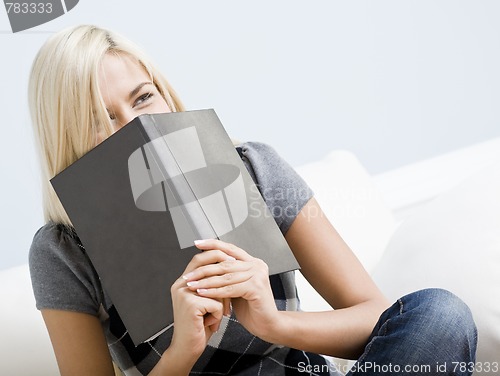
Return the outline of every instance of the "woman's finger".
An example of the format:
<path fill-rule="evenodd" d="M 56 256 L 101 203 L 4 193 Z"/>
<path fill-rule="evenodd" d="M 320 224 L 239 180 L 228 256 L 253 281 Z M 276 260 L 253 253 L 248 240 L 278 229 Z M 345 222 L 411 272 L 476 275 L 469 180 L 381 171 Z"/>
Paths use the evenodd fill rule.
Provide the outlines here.
<path fill-rule="evenodd" d="M 219 299 L 241 297 L 253 295 L 262 289 L 267 289 L 269 284 L 268 269 L 267 264 L 263 261 L 254 257 L 251 262 L 235 261 L 228 261 L 213 265 L 203 266 L 184 276 L 188 288 L 192 291 L 196 291 L 203 296 L 208 296 Z"/>
<path fill-rule="evenodd" d="M 184 275 L 189 273 L 203 265 L 214 264 L 219 263 L 225 261 L 229 261 L 234 260 L 234 257 L 230 256 L 226 253 L 220 250 L 216 249 L 212 249 L 207 251 L 196 254 L 191 260 L 186 267 L 183 274 Z"/>
<path fill-rule="evenodd" d="M 203 317 L 203 325 L 208 328 L 213 332 L 218 331 L 220 324 L 224 314 L 224 305 L 222 300 L 207 299 L 206 297 L 200 297 L 204 299 L 203 300 L 202 305 L 204 306 L 200 308 L 200 313 Z"/>
<path fill-rule="evenodd" d="M 204 316 L 204 326 L 209 328 L 212 332 L 217 332 L 220 326 L 220 320 L 211 314 L 208 314 Z"/>
<path fill-rule="evenodd" d="M 216 276 L 248 270 L 251 268 L 251 264 L 246 262 L 237 261 L 230 256 L 226 255 L 227 259 L 221 262 L 204 265 L 199 267 L 182 276 L 187 282 L 193 281 L 197 281 L 209 277 Z"/>
<path fill-rule="evenodd" d="M 239 283 L 228 285 L 222 287 L 212 288 L 201 288 L 195 289 L 199 296 L 203 297 L 216 299 L 237 298 L 243 298 L 246 300 L 250 300 L 254 290 L 248 285 L 248 281 Z"/>
<path fill-rule="evenodd" d="M 247 271 L 238 272 L 215 276 L 187 282 L 188 288 L 192 291 L 196 291 L 199 289 L 204 289 L 219 288 L 231 285 L 242 283 L 252 278 L 253 274 L 252 272 L 247 270 Z"/>
<path fill-rule="evenodd" d="M 195 243 L 196 247 L 202 250 L 207 250 L 216 249 L 220 250 L 224 252 L 230 256 L 234 257 L 239 260 L 245 261 L 249 261 L 253 258 L 247 252 L 233 244 L 229 243 L 216 239 L 204 239 L 202 240 L 196 240 Z"/>
<path fill-rule="evenodd" d="M 231 303 L 231 299 L 229 298 L 224 298 L 223 301 L 223 315 L 228 317 L 231 316 L 231 309 L 232 311 Z"/>

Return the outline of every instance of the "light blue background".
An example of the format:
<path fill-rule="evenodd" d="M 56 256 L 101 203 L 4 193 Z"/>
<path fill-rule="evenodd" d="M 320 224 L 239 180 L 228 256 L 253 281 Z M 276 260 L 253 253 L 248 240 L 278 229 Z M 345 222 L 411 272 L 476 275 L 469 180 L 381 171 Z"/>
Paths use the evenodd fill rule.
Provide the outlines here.
<path fill-rule="evenodd" d="M 27 253 L 33 234 L 42 224 L 37 162 L 34 151 L 26 98 L 27 79 L 31 63 L 38 49 L 52 32 L 78 23 L 92 23 L 118 31 L 142 46 L 163 70 L 189 109 L 214 108 L 232 137 L 243 140 L 256 140 L 270 143 L 294 166 L 319 159 L 332 149 L 347 149 L 353 151 L 370 172 L 374 174 L 471 144 L 499 136 L 500 58 L 500 1 L 429 0 L 335 1 L 205 1 L 115 1 L 80 0 L 79 4 L 65 16 L 26 32 L 11 34 L 6 11 L 0 10 L 2 144 L 0 149 L 1 183 L 0 269 L 27 262 Z"/>

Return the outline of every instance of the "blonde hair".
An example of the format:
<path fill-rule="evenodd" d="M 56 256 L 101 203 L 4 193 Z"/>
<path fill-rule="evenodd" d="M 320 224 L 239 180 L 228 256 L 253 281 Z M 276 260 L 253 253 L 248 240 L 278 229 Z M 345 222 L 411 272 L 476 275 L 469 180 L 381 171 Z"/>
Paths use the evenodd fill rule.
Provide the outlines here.
<path fill-rule="evenodd" d="M 134 58 L 141 64 L 151 77 L 152 81 L 166 101 L 171 111 L 184 111 L 184 107 L 173 89 L 165 78 L 138 47 L 123 37 L 110 31 L 89 25 L 83 25 L 64 30 L 52 36 L 42 47 L 35 58 L 30 75 L 28 92 L 31 117 L 41 163 L 42 193 L 45 220 L 70 225 L 70 220 L 51 185 L 49 180 L 65 168 L 77 160 L 95 146 L 97 137 L 97 129 L 103 129 L 108 135 L 112 134 L 110 119 L 100 92 L 98 82 L 98 71 L 103 58 L 108 53 L 125 54 Z"/>

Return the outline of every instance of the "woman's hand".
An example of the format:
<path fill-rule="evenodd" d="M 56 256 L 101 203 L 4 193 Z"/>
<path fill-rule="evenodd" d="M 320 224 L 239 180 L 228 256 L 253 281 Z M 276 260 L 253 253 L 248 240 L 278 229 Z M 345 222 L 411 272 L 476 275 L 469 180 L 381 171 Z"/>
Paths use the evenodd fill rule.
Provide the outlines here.
<path fill-rule="evenodd" d="M 196 246 L 206 252 L 222 252 L 229 257 L 226 261 L 208 264 L 198 267 L 184 276 L 186 278 L 188 287 L 193 293 L 197 293 L 201 297 L 223 299 L 231 298 L 233 309 L 239 322 L 251 333 L 265 340 L 275 326 L 276 319 L 278 321 L 279 312 L 276 307 L 269 280 L 268 268 L 264 261 L 253 257 L 243 250 L 232 244 L 214 239 L 208 239 L 195 242 Z"/>
<path fill-rule="evenodd" d="M 212 334 L 218 330 L 222 318 L 224 314 L 229 314 L 230 310 L 229 305 L 229 300 L 220 299 L 202 296 L 192 289 L 188 287 L 186 278 L 181 276 L 171 287 L 171 292 L 174 316 L 174 331 L 170 351 L 179 355 L 179 362 L 183 360 L 193 364 L 198 358 L 204 350 Z M 216 265 L 230 259 L 226 253 L 219 251 L 212 251 L 196 254 L 187 266 L 182 276 L 184 276 L 197 269 L 203 267 L 210 265 Z"/>

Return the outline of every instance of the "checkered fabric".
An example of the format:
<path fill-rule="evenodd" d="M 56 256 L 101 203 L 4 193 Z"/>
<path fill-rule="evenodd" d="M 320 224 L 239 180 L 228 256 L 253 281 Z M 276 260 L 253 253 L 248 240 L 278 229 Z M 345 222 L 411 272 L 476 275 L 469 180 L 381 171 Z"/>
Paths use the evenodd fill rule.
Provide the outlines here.
<path fill-rule="evenodd" d="M 337 375 L 326 359 L 318 355 L 275 345 L 266 342 L 251 334 L 232 316 L 223 318 L 219 331 L 212 336 L 206 349 L 191 371 L 190 375 L 253 375 Z M 109 316 L 103 322 L 111 353 L 114 359 L 127 376 L 132 375 L 145 375 L 153 368 L 163 352 L 169 345 L 173 332 L 172 328 L 155 339 L 135 348 L 115 309 L 111 306 L 107 309 Z M 295 310 L 299 308 L 294 282 L 294 272 L 289 272 L 270 277 L 272 289 L 279 310 Z M 314 365 L 323 372 L 307 372 L 309 365 Z"/>
<path fill-rule="evenodd" d="M 100 284 L 100 280 L 76 234 L 69 234 L 64 226 L 48 223 L 35 235 L 30 252 L 30 267 L 37 308 L 65 309 L 94 314 L 100 318 L 113 360 L 127 376 L 146 375 L 156 364 L 169 345 L 173 334 L 173 326 L 154 339 L 135 347 L 114 305 Z M 219 331 L 212 336 L 206 349 L 191 371 L 191 375 L 274 375 L 339 375 L 323 356 L 271 344 L 251 334 L 232 316 L 223 318 Z M 244 143 L 236 148 L 282 232 L 286 232 L 297 214 L 314 193 L 287 163 L 283 161 L 271 147 L 261 143 Z M 293 271 L 269 277 L 276 304 L 279 310 L 299 310 L 299 304 Z M 290 190 L 301 195 L 282 195 Z"/>

